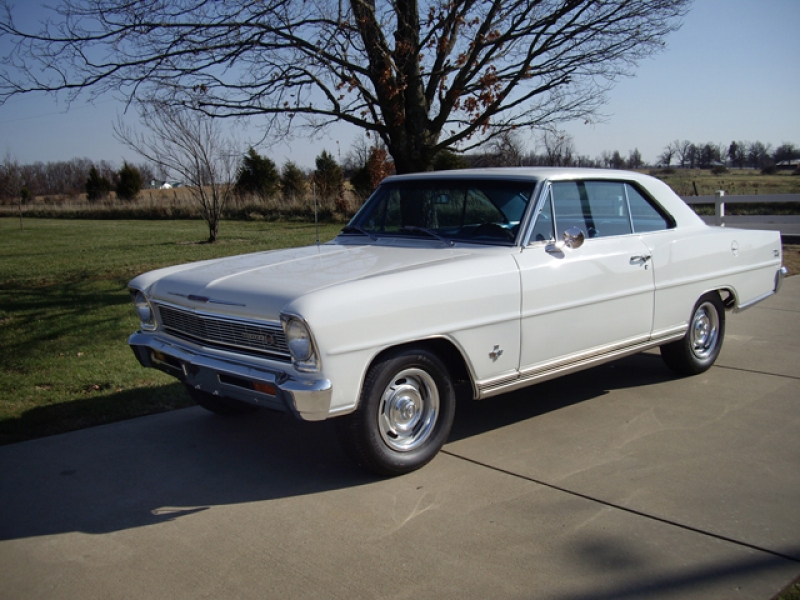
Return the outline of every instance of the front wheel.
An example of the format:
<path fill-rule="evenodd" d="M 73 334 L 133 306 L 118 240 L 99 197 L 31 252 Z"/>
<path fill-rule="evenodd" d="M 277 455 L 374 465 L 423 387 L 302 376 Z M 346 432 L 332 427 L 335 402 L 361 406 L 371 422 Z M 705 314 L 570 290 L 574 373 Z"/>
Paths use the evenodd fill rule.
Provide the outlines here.
<path fill-rule="evenodd" d="M 725 310 L 718 293 L 712 292 L 701 297 L 695 305 L 686 335 L 680 340 L 661 346 L 661 356 L 669 368 L 678 373 L 685 375 L 691 375 L 698 374 L 707 370 L 714 364 L 721 350 L 725 329 Z"/>
<path fill-rule="evenodd" d="M 387 355 L 371 366 L 367 374 L 358 407 L 354 413 L 336 419 L 338 436 L 345 452 L 358 463 L 379 474 L 392 476 L 407 473 L 420 468 L 434 458 L 448 437 L 452 425 L 455 408 L 455 395 L 448 369 L 436 355 L 422 348 L 410 348 Z"/>

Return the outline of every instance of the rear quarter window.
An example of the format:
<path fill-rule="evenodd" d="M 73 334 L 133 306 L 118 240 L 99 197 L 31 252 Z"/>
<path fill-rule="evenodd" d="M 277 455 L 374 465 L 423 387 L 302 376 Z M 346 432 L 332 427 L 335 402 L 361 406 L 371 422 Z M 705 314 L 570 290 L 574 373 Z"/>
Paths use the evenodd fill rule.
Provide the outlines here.
<path fill-rule="evenodd" d="M 639 233 L 666 230 L 675 227 L 674 220 L 664 211 L 654 203 L 643 195 L 637 188 L 629 183 L 626 183 L 626 189 L 634 231 Z"/>

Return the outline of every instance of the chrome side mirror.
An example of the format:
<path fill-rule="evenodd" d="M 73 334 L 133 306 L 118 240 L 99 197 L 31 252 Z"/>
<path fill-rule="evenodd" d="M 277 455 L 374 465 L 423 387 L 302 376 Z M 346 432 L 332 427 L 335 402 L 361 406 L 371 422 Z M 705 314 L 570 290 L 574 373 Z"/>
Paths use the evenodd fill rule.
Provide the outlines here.
<path fill-rule="evenodd" d="M 562 240 L 557 242 L 552 241 L 545 246 L 545 251 L 552 254 L 562 254 L 565 247 L 573 250 L 582 246 L 585 240 L 585 236 L 582 230 L 577 227 L 571 227 L 564 231 Z"/>
<path fill-rule="evenodd" d="M 563 236 L 564 245 L 568 248 L 572 249 L 576 249 L 582 246 L 585 240 L 585 236 L 582 230 L 577 227 L 571 227 L 564 231 Z"/>

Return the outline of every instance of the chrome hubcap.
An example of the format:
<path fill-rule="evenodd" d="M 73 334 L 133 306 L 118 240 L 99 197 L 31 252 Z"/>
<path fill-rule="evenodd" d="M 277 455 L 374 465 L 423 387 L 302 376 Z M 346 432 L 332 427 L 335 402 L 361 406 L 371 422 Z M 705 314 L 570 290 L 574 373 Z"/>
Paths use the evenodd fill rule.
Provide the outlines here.
<path fill-rule="evenodd" d="M 422 445 L 432 434 L 438 413 L 439 405 L 438 389 L 433 379 L 427 372 L 420 369 L 407 369 L 397 374 L 383 392 L 378 415 L 380 436 L 390 448 L 399 451 L 411 451 Z"/>
<path fill-rule="evenodd" d="M 692 351 L 698 358 L 703 359 L 708 358 L 714 351 L 716 346 L 719 330 L 719 317 L 715 306 L 709 302 L 704 302 L 696 311 L 694 315 L 691 327 L 691 339 Z"/>

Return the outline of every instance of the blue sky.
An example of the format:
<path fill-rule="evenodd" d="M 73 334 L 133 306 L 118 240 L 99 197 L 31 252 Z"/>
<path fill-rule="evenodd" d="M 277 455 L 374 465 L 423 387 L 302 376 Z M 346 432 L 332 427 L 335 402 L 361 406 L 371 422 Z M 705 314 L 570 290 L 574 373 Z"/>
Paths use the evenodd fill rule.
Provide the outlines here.
<path fill-rule="evenodd" d="M 618 150 L 624 155 L 637 147 L 646 161 L 654 162 L 666 144 L 676 139 L 727 144 L 732 140 L 761 141 L 776 146 L 784 142 L 800 144 L 800 0 L 696 0 L 681 29 L 668 38 L 665 51 L 641 63 L 632 78 L 620 80 L 609 95 L 609 102 L 602 111 L 607 117 L 599 124 L 568 123 L 561 127 L 573 136 L 578 153 L 595 158 L 604 150 Z M 125 160 L 140 162 L 140 157 L 113 139 L 112 124 L 125 107 L 111 97 L 101 98 L 92 105 L 79 100 L 68 108 L 47 95 L 16 97 L 0 107 L 0 153 L 24 163 L 56 161 L 80 157 L 120 164 Z M 343 126 L 331 130 L 328 136 L 311 141 L 301 139 L 258 148 L 280 165 L 290 159 L 302 167 L 311 167 L 322 148 L 343 158 L 360 132 Z M 237 136 L 245 146 L 249 141 L 245 133 L 239 130 Z M 128 123 L 135 124 L 135 114 L 127 116 Z M 535 143 L 525 138 L 531 150 Z"/>

